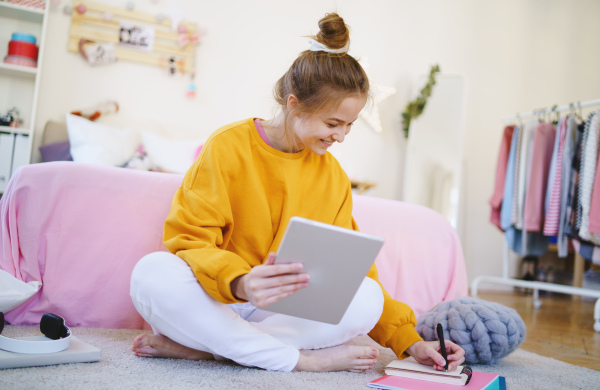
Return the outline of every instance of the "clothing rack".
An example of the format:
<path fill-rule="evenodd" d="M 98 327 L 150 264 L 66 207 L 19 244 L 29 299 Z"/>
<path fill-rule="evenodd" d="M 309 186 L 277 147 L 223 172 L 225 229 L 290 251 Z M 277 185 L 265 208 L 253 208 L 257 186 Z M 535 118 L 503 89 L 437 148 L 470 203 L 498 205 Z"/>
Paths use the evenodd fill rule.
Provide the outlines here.
<path fill-rule="evenodd" d="M 600 105 L 600 99 L 597 99 L 584 102 L 572 103 L 568 105 L 559 106 L 555 106 L 548 108 L 543 108 L 529 112 L 525 113 L 518 113 L 513 116 L 508 116 L 501 119 L 506 122 L 513 121 L 516 119 L 522 119 L 539 115 L 550 114 L 554 112 L 561 112 L 569 110 L 573 110 L 591 106 Z"/>
<path fill-rule="evenodd" d="M 539 299 L 539 290 L 596 298 L 594 310 L 594 323 L 593 327 L 596 332 L 600 332 L 600 290 L 589 289 L 581 287 L 583 279 L 583 272 L 585 261 L 577 252 L 575 258 L 574 286 L 569 286 L 547 282 L 531 281 L 522 280 L 509 277 L 509 256 L 510 250 L 507 242 L 505 240 L 503 255 L 503 277 L 479 276 L 474 279 L 471 284 L 471 296 L 477 297 L 478 287 L 480 283 L 484 283 L 499 284 L 531 289 L 533 290 L 533 306 L 537 308 L 541 307 L 541 302 Z M 580 103 L 560 106 L 555 106 L 512 116 L 501 118 L 506 122 L 531 117 L 587 107 L 600 105 L 600 99 L 596 99 Z"/>

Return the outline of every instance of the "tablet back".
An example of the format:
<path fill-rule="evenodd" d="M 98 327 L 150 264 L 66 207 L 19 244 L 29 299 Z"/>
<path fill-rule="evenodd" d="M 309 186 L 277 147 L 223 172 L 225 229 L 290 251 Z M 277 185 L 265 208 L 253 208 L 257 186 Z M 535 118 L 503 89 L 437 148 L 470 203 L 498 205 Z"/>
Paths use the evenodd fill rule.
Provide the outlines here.
<path fill-rule="evenodd" d="M 302 262 L 304 266 L 302 271 L 310 274 L 311 278 L 307 287 L 264 308 L 264 310 L 332 324 L 339 323 L 384 243 L 382 238 L 327 224 L 298 217 L 292 217 L 289 223 L 277 253 L 276 263 Z"/>

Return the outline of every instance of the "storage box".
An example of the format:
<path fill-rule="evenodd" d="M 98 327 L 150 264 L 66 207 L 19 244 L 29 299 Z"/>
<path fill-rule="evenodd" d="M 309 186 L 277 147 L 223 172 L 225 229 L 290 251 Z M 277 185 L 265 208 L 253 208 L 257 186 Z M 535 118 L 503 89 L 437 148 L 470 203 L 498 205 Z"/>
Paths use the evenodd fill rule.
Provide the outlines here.
<path fill-rule="evenodd" d="M 46 0 L 6 0 L 6 2 L 20 5 L 26 7 L 38 9 L 45 9 L 46 4 Z"/>

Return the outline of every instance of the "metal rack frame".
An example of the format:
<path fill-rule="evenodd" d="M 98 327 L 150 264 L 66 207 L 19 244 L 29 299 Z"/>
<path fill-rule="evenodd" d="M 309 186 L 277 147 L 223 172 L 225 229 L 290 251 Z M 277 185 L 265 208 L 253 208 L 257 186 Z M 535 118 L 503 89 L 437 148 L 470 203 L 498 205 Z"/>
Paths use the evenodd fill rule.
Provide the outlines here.
<path fill-rule="evenodd" d="M 594 309 L 594 323 L 593 327 L 596 332 L 600 332 L 600 290 L 597 290 L 574 286 L 569 286 L 546 282 L 532 281 L 527 281 L 509 277 L 509 248 L 506 241 L 504 245 L 503 266 L 503 277 L 483 276 L 479 276 L 474 279 L 471 284 L 471 295 L 477 298 L 478 287 L 480 283 L 488 283 L 515 286 L 516 287 L 528 288 L 533 290 L 533 307 L 540 308 L 542 303 L 539 299 L 539 290 L 596 298 Z M 556 106 L 548 109 L 535 110 L 527 113 L 501 118 L 505 121 L 517 120 L 529 117 L 554 113 L 597 105 L 600 105 L 600 99 L 580 103 L 561 106 Z M 576 258 L 575 267 L 583 269 L 584 261 L 577 253 Z"/>

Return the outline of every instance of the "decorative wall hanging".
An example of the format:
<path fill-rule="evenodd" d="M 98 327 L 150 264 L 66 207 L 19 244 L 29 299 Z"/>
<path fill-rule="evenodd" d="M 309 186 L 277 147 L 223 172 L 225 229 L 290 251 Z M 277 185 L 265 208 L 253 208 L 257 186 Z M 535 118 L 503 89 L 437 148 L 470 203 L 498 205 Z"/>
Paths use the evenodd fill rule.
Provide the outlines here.
<path fill-rule="evenodd" d="M 187 88 L 186 95 L 189 98 L 195 98 L 196 94 L 196 90 L 197 88 L 194 81 L 195 76 L 195 72 L 192 72 L 191 76 L 191 80 L 190 83 Z"/>
<path fill-rule="evenodd" d="M 204 32 L 199 30 L 195 23 L 179 21 L 174 31 L 173 22 L 169 15 L 161 20 L 155 15 L 144 13 L 129 9 L 85 0 L 74 0 L 73 9 L 86 10 L 82 12 L 72 12 L 68 49 L 72 53 L 80 53 L 80 40 L 92 41 L 98 44 L 109 43 L 114 45 L 117 61 L 132 61 L 161 67 L 172 58 L 177 65 L 177 71 L 187 75 L 193 73 L 196 47 L 201 38 L 198 34 Z M 185 39 L 180 36 L 179 27 L 187 33 Z M 186 41 L 186 45 L 181 45 L 182 39 Z"/>
<path fill-rule="evenodd" d="M 105 43 L 99 44 L 95 42 L 89 40 L 81 39 L 79 42 L 79 50 L 83 58 L 92 66 L 108 64 L 117 61 L 114 44 L 110 43 Z"/>
<path fill-rule="evenodd" d="M 373 99 L 372 104 L 361 111 L 360 116 L 363 119 L 378 133 L 380 133 L 384 130 L 380 119 L 380 114 L 378 106 L 379 103 L 396 93 L 396 89 L 393 87 L 381 85 L 373 85 L 371 91 Z"/>
<path fill-rule="evenodd" d="M 155 35 L 155 28 L 143 27 L 126 24 L 121 24 L 119 27 L 119 44 L 135 49 L 149 52 L 153 51 Z"/>
<path fill-rule="evenodd" d="M 406 138 L 408 138 L 410 125 L 411 121 L 421 115 L 424 109 L 428 99 L 431 94 L 432 89 L 436 82 L 435 75 L 441 71 L 438 65 L 433 65 L 430 70 L 429 78 L 427 83 L 421 90 L 419 96 L 408 104 L 402 114 L 402 128 Z"/>

